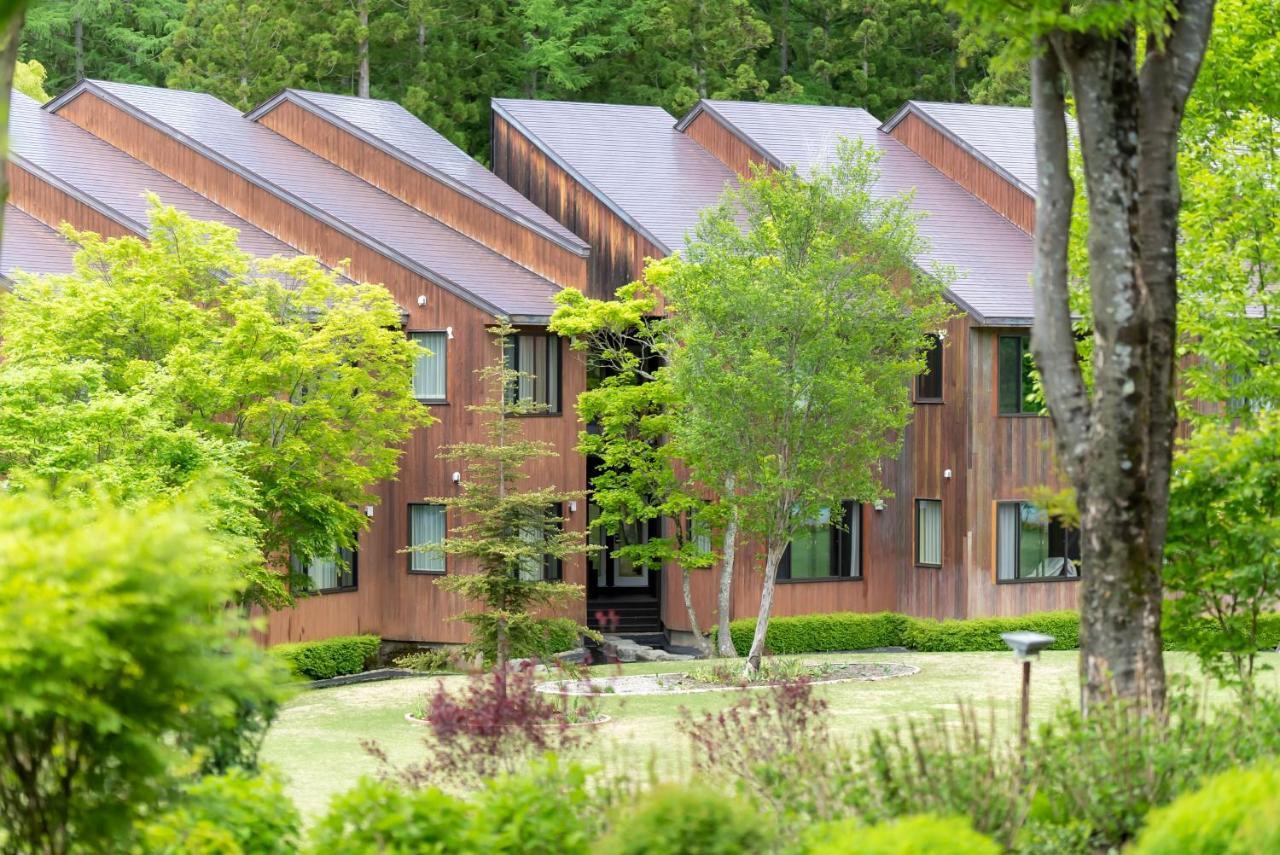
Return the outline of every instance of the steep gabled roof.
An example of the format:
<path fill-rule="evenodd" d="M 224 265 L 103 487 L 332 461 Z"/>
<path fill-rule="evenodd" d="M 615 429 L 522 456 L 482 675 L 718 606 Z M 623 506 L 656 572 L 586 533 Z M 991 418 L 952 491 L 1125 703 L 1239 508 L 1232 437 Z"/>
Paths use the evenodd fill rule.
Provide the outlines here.
<path fill-rule="evenodd" d="M 247 114 L 246 118 L 256 121 L 285 100 L 317 115 L 381 151 L 496 212 L 533 230 L 571 251 L 584 256 L 589 252 L 588 244 L 473 159 L 457 146 L 396 102 L 290 89 L 286 89 Z"/>
<path fill-rule="evenodd" d="M 53 229 L 11 204 L 4 205 L 3 238 L 0 247 L 0 288 L 7 287 L 7 283 L 12 282 L 16 271 L 36 274 L 58 274 L 72 272 L 75 248 Z"/>
<path fill-rule="evenodd" d="M 149 231 L 147 193 L 154 193 L 164 202 L 200 220 L 219 222 L 239 230 L 238 246 L 254 256 L 298 255 L 296 250 L 193 191 L 103 141 L 68 120 L 42 110 L 37 102 L 16 90 L 11 93 L 10 136 L 10 156 L 14 163 L 128 230 L 143 236 Z"/>
<path fill-rule="evenodd" d="M 886 196 L 912 194 L 911 209 L 923 215 L 918 229 L 931 246 L 921 261 L 926 268 L 938 264 L 952 268 L 956 276 L 951 289 L 954 300 L 984 323 L 1025 323 L 1032 317 L 1033 306 L 1030 276 L 1034 257 L 1031 238 L 880 128 L 880 122 L 864 109 L 712 100 L 701 104 L 775 165 L 785 165 L 806 172 L 832 164 L 840 138 L 859 140 L 880 154 L 878 190 Z"/>
<path fill-rule="evenodd" d="M 918 101 L 908 101 L 882 127 L 887 133 L 908 115 L 913 114 L 955 142 L 984 164 L 1033 198 L 1036 192 L 1036 164 L 1033 114 L 1031 108 Z"/>
<path fill-rule="evenodd" d="M 654 245 L 670 253 L 684 247 L 686 234 L 696 225 L 701 211 L 719 201 L 726 186 L 736 182 L 735 174 L 701 146 L 675 129 L 673 117 L 660 107 L 507 99 L 492 99 L 492 110 L 530 140 L 535 146 Z"/>
<path fill-rule="evenodd" d="M 130 84 L 82 81 L 45 107 L 54 111 L 87 91 L 303 212 L 487 312 L 519 320 L 547 318 L 553 309 L 552 296 L 559 290 L 553 283 L 531 272 L 243 116 L 233 106 L 205 94 Z"/>

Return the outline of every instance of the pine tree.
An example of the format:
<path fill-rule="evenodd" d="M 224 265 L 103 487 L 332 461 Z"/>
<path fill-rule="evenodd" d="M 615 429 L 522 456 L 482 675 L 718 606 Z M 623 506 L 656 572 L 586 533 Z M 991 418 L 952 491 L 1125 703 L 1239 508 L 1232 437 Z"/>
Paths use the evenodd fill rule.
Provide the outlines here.
<path fill-rule="evenodd" d="M 476 373 L 490 390 L 489 402 L 469 406 L 469 410 L 487 415 L 488 442 L 460 443 L 444 448 L 441 457 L 464 463 L 459 495 L 430 499 L 460 517 L 441 546 L 420 549 L 469 559 L 477 565 L 476 572 L 445 576 L 437 584 L 481 605 L 458 616 L 473 627 L 473 648 L 502 667 L 513 655 L 524 655 L 536 650 L 545 624 L 534 612 L 559 606 L 582 596 L 582 587 L 547 578 L 546 567 L 590 550 L 581 533 L 563 531 L 562 504 L 582 499 L 585 494 L 550 488 L 520 489 L 529 462 L 557 454 L 550 443 L 523 439 L 519 417 L 544 409 L 512 394 L 522 373 L 507 366 L 507 356 L 515 329 L 505 322 L 491 329 L 498 354 L 493 363 Z"/>
<path fill-rule="evenodd" d="M 46 0 L 29 5 L 21 51 L 23 59 L 38 59 L 48 72 L 47 86 L 50 91 L 60 91 L 85 76 L 128 82 L 162 85 L 170 69 L 163 56 L 182 17 L 184 4 L 181 0 Z"/>

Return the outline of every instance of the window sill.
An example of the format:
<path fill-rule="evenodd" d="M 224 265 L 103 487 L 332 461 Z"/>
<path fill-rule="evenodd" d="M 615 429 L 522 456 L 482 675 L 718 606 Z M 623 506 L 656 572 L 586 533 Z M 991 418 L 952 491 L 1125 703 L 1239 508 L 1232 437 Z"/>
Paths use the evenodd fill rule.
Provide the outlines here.
<path fill-rule="evenodd" d="M 443 399 L 438 399 L 416 398 L 415 400 L 420 404 L 426 406 L 448 406 L 450 401 Z"/>
<path fill-rule="evenodd" d="M 559 410 L 554 412 L 540 412 L 518 413 L 511 413 L 507 415 L 512 418 L 550 418 L 559 417 L 564 414 Z"/>
<path fill-rule="evenodd" d="M 936 564 L 924 563 L 917 561 L 914 566 L 919 569 L 926 569 L 935 570 L 942 569 L 943 564 L 939 563 Z"/>
<path fill-rule="evenodd" d="M 433 571 L 435 570 L 419 570 L 409 569 L 407 574 L 417 576 L 443 576 L 447 575 L 447 570 Z"/>
<path fill-rule="evenodd" d="M 346 587 L 324 589 L 315 589 L 307 593 L 307 596 L 314 595 L 322 595 L 326 596 L 330 595 L 339 594 L 354 593 L 358 591 L 358 586 Z"/>
<path fill-rule="evenodd" d="M 804 578 L 794 579 L 777 579 L 775 584 L 782 585 L 814 583 L 849 582 L 860 582 L 864 581 L 864 576 L 831 576 L 827 577 Z"/>
<path fill-rule="evenodd" d="M 921 405 L 941 405 L 946 402 L 941 398 L 918 398 L 913 401 L 914 404 Z"/>
<path fill-rule="evenodd" d="M 998 585 L 1014 585 L 1046 583 L 1078 582 L 1082 580 L 1082 576 L 1059 576 L 1057 577 L 1035 577 L 1008 579 L 996 579 Z"/>
<path fill-rule="evenodd" d="M 1001 412 L 996 414 L 1000 418 L 1029 419 L 1035 419 L 1048 418 L 1048 413 L 1007 413 Z"/>

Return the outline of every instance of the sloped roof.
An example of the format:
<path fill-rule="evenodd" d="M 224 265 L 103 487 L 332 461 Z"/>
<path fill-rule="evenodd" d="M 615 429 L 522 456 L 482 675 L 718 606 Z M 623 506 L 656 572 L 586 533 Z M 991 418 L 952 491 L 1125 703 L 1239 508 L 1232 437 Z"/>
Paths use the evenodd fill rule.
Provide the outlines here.
<path fill-rule="evenodd" d="M 559 290 L 553 283 L 531 272 L 242 115 L 232 106 L 206 94 L 137 85 L 84 80 L 48 105 L 53 111 L 87 90 L 301 210 L 489 313 L 517 318 L 546 318 L 553 310 L 552 295 Z"/>
<path fill-rule="evenodd" d="M 909 101 L 883 126 L 886 131 L 890 130 L 908 114 L 914 113 L 959 144 L 980 160 L 1031 196 L 1035 196 L 1037 175 L 1033 110 L 1025 107 L 998 106 L 919 101 Z M 1074 120 L 1068 118 L 1069 124 L 1074 131 Z"/>
<path fill-rule="evenodd" d="M 510 99 L 492 99 L 493 110 L 533 142 L 541 150 L 652 243 L 670 253 L 684 247 L 686 234 L 696 225 L 700 212 L 718 201 L 727 185 L 736 183 L 736 174 L 700 145 L 675 129 L 673 117 L 660 107 Z"/>
<path fill-rule="evenodd" d="M 59 274 L 72 272 L 74 247 L 54 230 L 11 204 L 6 204 L 4 208 L 3 237 L 0 243 L 0 287 L 4 287 L 5 281 L 12 281 L 17 271 L 35 274 Z"/>
<path fill-rule="evenodd" d="M 804 172 L 833 164 L 840 138 L 858 139 L 880 153 L 878 189 L 885 197 L 913 193 L 911 209 L 923 215 L 918 229 L 931 246 L 921 261 L 926 268 L 938 263 L 952 268 L 956 276 L 950 291 L 958 303 L 987 323 L 1024 321 L 1032 316 L 1033 304 L 1030 280 L 1034 254 L 1031 238 L 880 128 L 878 120 L 864 109 L 747 102 L 707 101 L 701 106 L 712 111 L 776 164 L 792 166 Z"/>
<path fill-rule="evenodd" d="M 581 255 L 589 253 L 588 244 L 472 158 L 456 145 L 397 103 L 391 101 L 290 89 L 286 89 L 245 116 L 255 122 L 283 101 L 289 101 L 321 117 L 387 154 L 451 187 L 466 196 Z"/>
<path fill-rule="evenodd" d="M 155 193 L 164 202 L 199 220 L 219 222 L 239 230 L 238 245 L 248 253 L 260 257 L 275 255 L 295 256 L 299 252 L 218 205 L 101 140 L 70 121 L 42 110 L 36 101 L 15 90 L 11 93 L 10 136 L 10 157 L 17 164 L 128 229 L 143 236 L 149 231 L 147 192 Z"/>

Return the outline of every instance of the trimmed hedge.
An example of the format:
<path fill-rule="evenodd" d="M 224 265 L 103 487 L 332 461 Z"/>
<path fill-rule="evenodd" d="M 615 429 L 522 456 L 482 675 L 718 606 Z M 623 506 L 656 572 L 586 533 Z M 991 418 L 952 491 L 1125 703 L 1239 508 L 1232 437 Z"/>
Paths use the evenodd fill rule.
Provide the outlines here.
<path fill-rule="evenodd" d="M 355 636 L 335 637 L 312 642 L 304 642 L 278 645 L 270 649 L 271 653 L 281 659 L 294 675 L 312 680 L 327 679 L 332 677 L 359 673 L 365 670 L 366 663 L 377 654 L 382 640 L 376 635 Z"/>
<path fill-rule="evenodd" d="M 1070 610 L 1012 617 L 941 621 L 914 618 L 896 613 L 833 613 L 774 618 L 769 623 L 765 644 L 771 653 L 782 655 L 855 650 L 880 647 L 905 647 L 924 652 L 1003 651 L 1008 649 L 999 636 L 1004 632 L 1028 630 L 1054 635 L 1057 640 L 1050 649 L 1060 650 L 1075 649 L 1079 644 L 1079 614 Z M 730 630 L 734 646 L 739 655 L 747 655 L 757 620 L 749 618 L 731 622 Z"/>

